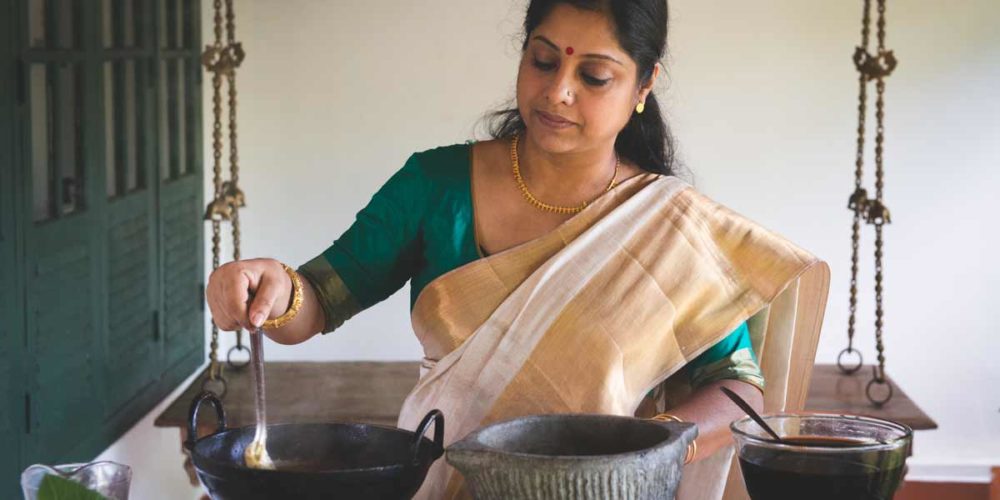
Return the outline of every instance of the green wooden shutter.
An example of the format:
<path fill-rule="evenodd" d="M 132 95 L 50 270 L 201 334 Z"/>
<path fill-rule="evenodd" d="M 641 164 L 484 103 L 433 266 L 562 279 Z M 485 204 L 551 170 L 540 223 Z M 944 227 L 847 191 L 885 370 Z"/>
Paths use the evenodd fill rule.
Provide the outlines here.
<path fill-rule="evenodd" d="M 108 414 L 114 414 L 157 378 L 158 372 L 150 368 L 158 365 L 158 351 L 157 310 L 154 298 L 155 254 L 154 221 L 148 206 L 150 197 L 148 193 L 135 193 L 129 198 L 117 200 L 108 208 L 107 255 L 107 316 L 108 322 L 106 378 L 108 385 Z"/>
<path fill-rule="evenodd" d="M 15 121 L 14 106 L 17 99 L 17 78 L 0 78 L 0 441 L 3 445 L 3 450 L 0 454 L 0 498 L 19 498 L 21 494 L 18 479 L 20 468 L 21 438 L 24 433 L 26 393 L 22 384 L 22 369 L 21 362 L 24 345 L 23 328 L 23 307 L 21 303 L 21 282 L 16 264 L 17 240 L 15 229 L 16 211 L 14 168 L 15 161 L 14 132 L 13 125 Z M 0 63 L 5 68 L 15 68 L 13 6 L 11 2 L 2 1 L 0 5 Z"/>
<path fill-rule="evenodd" d="M 14 242 L 11 237 L 12 221 L 6 215 L 10 214 L 10 170 L 4 164 L 0 164 L 0 197 L 0 264 L 0 347 L 0 430 L 0 442 L 4 443 L 4 448 L 0 455 L 0 498 L 17 498 L 19 491 L 14 480 L 19 472 L 21 437 L 24 433 L 26 394 L 22 385 L 20 357 L 22 346 L 21 312 L 14 288 L 18 281 L 14 275 L 13 252 Z M 6 140 L 0 140 L 0 145 L 4 144 Z M 4 162 L 6 158 L 0 158 L 0 162 Z"/>
<path fill-rule="evenodd" d="M 98 269 L 99 257 L 93 240 L 95 223 L 91 214 L 80 214 L 74 217 L 28 228 L 26 246 L 28 276 L 27 319 L 29 362 L 28 375 L 32 418 L 27 461 L 60 459 L 86 437 L 81 434 L 100 427 L 103 414 L 98 394 L 102 381 L 95 347 L 99 345 L 96 316 L 99 278 Z M 63 450 L 50 454 L 49 450 Z"/>
<path fill-rule="evenodd" d="M 200 26 L 198 2 L 187 0 L 165 0 L 158 39 L 161 112 L 159 116 L 160 142 L 160 222 L 163 253 L 162 257 L 164 344 L 167 367 L 190 363 L 192 359 L 202 360 L 204 353 L 204 287 L 203 188 L 201 106 Z"/>
<path fill-rule="evenodd" d="M 0 153 L 0 406 L 0 440 L 4 448 L 0 456 L 0 498 L 16 498 L 13 479 L 19 469 L 21 446 L 21 437 L 24 433 L 25 411 L 27 394 L 22 385 L 21 353 L 23 348 L 22 321 L 23 315 L 17 290 L 20 281 L 16 275 L 17 269 L 14 262 L 15 241 L 13 236 L 11 173 L 8 160 L 11 155 Z M 9 143 L 5 133 L 0 142 L 0 148 Z M 5 127 L 0 126 L 0 133 L 6 132 Z M 11 150 L 4 148 L 5 153 Z"/>
<path fill-rule="evenodd" d="M 163 188 L 161 217 L 163 221 L 164 263 L 162 271 L 164 279 L 163 302 L 165 353 L 168 366 L 183 362 L 195 356 L 199 359 L 203 356 L 204 334 L 204 319 L 202 291 L 202 256 L 200 211 L 201 189 L 200 176 L 192 176 L 188 179 L 177 181 Z"/>
<path fill-rule="evenodd" d="M 104 15 L 101 45 L 121 52 L 103 51 L 101 74 L 103 114 L 106 213 L 107 351 L 106 373 L 108 402 L 107 416 L 115 416 L 158 378 L 160 363 L 156 254 L 157 250 L 156 215 L 155 148 L 154 119 L 155 74 L 151 3 L 147 2 L 108 3 L 113 11 Z"/>
<path fill-rule="evenodd" d="M 94 156 L 98 135 L 99 110 L 94 99 L 96 69 L 87 61 L 92 31 L 88 27 L 98 16 L 79 1 L 65 1 L 23 2 L 20 16 L 21 30 L 27 97 L 19 122 L 25 125 L 20 132 L 23 155 L 22 189 L 28 194 L 23 201 L 20 222 L 24 236 L 25 302 L 27 343 L 25 379 L 30 398 L 30 431 L 24 443 L 24 462 L 67 460 L 79 456 L 81 447 L 94 430 L 100 428 L 103 415 L 101 349 L 102 247 L 99 235 L 102 227 L 99 168 Z"/>
<path fill-rule="evenodd" d="M 0 63 L 6 78 L 0 80 L 0 265 L 0 440 L 0 498 L 17 498 L 19 471 L 31 463 L 57 463 L 89 460 L 119 437 L 200 365 L 204 357 L 202 177 L 199 1 L 191 0 L 0 0 Z M 21 100 L 15 88 L 25 89 Z"/>

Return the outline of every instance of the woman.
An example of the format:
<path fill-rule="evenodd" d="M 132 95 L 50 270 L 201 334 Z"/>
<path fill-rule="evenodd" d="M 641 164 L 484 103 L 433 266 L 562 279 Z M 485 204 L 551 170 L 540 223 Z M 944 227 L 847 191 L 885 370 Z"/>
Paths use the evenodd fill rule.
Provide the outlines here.
<path fill-rule="evenodd" d="M 493 140 L 418 152 L 382 187 L 349 230 L 320 256 L 299 268 L 303 301 L 297 313 L 288 313 L 295 273 L 271 258 L 225 264 L 211 275 L 207 296 L 215 323 L 223 330 L 247 329 L 279 316 L 288 322 L 266 333 L 273 341 L 293 345 L 334 329 L 355 314 L 387 297 L 410 280 L 413 327 L 427 354 L 420 381 L 404 405 L 399 426 L 410 428 L 432 407 L 445 411 L 448 444 L 486 423 L 525 414 L 567 412 L 652 415 L 696 423 L 700 433 L 687 458 L 698 462 L 730 443 L 728 424 L 743 415 L 717 388 L 728 387 L 760 410 L 764 383 L 745 322 L 818 260 L 710 201 L 673 177 L 673 146 L 651 90 L 660 76 L 667 35 L 667 0 L 532 0 L 527 10 L 522 59 L 518 70 L 516 108 L 494 114 Z M 421 496 L 433 498 L 462 496 L 462 479 L 439 460 L 421 490 Z"/>

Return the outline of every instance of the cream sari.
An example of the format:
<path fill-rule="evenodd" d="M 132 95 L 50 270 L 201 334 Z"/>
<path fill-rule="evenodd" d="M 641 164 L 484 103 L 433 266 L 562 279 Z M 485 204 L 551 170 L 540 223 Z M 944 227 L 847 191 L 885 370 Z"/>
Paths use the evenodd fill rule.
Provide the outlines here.
<path fill-rule="evenodd" d="M 547 235 L 504 252 L 467 264 L 440 277 L 423 289 L 414 306 L 411 321 L 427 357 L 421 379 L 405 401 L 398 426 L 412 430 L 430 409 L 444 411 L 446 446 L 485 424 L 522 415 L 546 413 L 590 413 L 633 415 L 646 394 L 751 317 L 751 332 L 767 383 L 765 398 L 769 410 L 801 403 L 815 351 L 815 335 L 794 336 L 799 282 L 825 299 L 828 271 L 825 264 L 787 241 L 706 198 L 677 178 L 643 174 L 623 183 Z M 681 497 L 719 498 L 732 458 L 731 449 L 686 468 Z M 432 468 L 416 498 L 458 498 L 467 496 L 461 476 L 440 459 Z M 822 307 L 806 313 L 815 333 L 822 318 Z M 768 350 L 795 352 L 771 363 Z M 791 334 L 783 323 L 780 336 L 774 333 L 780 322 L 793 323 Z"/>

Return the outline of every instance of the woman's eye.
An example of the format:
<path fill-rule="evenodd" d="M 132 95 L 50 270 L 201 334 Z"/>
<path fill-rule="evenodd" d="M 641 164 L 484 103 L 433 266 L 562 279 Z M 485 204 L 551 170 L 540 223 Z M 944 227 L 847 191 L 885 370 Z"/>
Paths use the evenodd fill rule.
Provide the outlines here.
<path fill-rule="evenodd" d="M 556 63 L 544 62 L 537 59 L 533 59 L 533 63 L 535 67 L 543 71 L 550 71 L 556 67 Z"/>
<path fill-rule="evenodd" d="M 596 86 L 602 86 L 607 84 L 610 80 L 610 78 L 605 79 L 601 79 L 584 73 L 581 78 L 589 85 Z"/>

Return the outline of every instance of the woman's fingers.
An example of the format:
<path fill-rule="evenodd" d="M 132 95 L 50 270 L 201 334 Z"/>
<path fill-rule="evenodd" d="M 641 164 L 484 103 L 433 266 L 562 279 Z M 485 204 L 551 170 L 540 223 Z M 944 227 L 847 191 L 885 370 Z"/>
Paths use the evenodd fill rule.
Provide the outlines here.
<path fill-rule="evenodd" d="M 209 282 L 206 288 L 206 302 L 208 303 L 212 316 L 213 323 L 221 330 L 226 331 L 234 331 L 239 329 L 239 324 L 234 319 L 228 310 L 224 301 L 225 294 L 223 285 L 226 281 L 230 270 L 229 268 L 221 268 L 214 271 L 210 277 Z"/>
<path fill-rule="evenodd" d="M 229 277 L 222 283 L 222 295 L 221 299 L 224 310 L 237 325 L 234 330 L 241 328 L 249 329 L 253 328 L 250 324 L 247 312 L 250 293 L 250 289 L 255 288 L 255 276 L 244 266 L 239 266 L 239 269 Z"/>
<path fill-rule="evenodd" d="M 270 316 L 276 302 L 282 294 L 283 288 L 281 278 L 285 277 L 284 272 L 277 276 L 273 273 L 262 272 L 261 277 L 251 304 L 249 314 L 250 322 L 253 327 L 259 327 Z"/>
<path fill-rule="evenodd" d="M 223 305 L 219 301 L 218 295 L 210 295 L 208 300 L 209 302 L 209 306 L 212 312 L 212 320 L 219 329 L 225 331 L 234 331 L 239 329 L 239 325 L 228 313 Z"/>
<path fill-rule="evenodd" d="M 214 271 L 211 275 L 206 290 L 206 300 L 211 310 L 213 321 L 221 330 L 234 331 L 242 328 L 251 330 L 259 326 L 271 315 L 276 303 L 283 298 L 287 301 L 290 292 L 291 284 L 281 264 L 273 259 L 254 259 L 227 263 Z"/>

